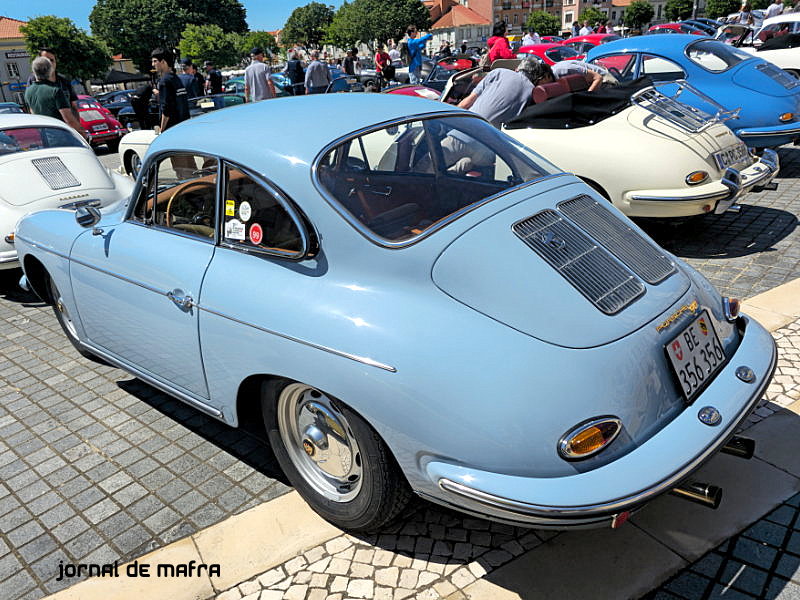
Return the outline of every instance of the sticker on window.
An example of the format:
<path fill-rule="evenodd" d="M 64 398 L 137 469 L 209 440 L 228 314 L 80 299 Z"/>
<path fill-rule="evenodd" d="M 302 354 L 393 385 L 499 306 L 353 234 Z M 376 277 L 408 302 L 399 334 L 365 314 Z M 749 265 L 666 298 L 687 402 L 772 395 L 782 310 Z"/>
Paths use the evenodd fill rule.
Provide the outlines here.
<path fill-rule="evenodd" d="M 244 241 L 245 239 L 245 225 L 237 219 L 233 219 L 225 223 L 225 237 L 229 239 Z"/>
<path fill-rule="evenodd" d="M 252 212 L 249 202 L 243 200 L 239 207 L 239 216 L 242 221 L 246 223 L 250 219 Z"/>
<path fill-rule="evenodd" d="M 235 216 L 235 200 L 226 200 L 225 203 L 225 212 L 226 216 Z"/>
<path fill-rule="evenodd" d="M 258 223 L 254 223 L 250 228 L 249 233 L 250 242 L 255 245 L 259 245 L 263 238 L 263 232 L 262 228 Z"/>

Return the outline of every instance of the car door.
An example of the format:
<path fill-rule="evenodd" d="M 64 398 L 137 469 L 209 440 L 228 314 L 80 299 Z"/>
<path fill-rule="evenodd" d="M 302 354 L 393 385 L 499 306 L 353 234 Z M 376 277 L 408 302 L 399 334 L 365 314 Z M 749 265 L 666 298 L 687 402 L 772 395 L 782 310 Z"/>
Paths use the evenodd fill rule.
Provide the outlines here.
<path fill-rule="evenodd" d="M 217 182 L 218 162 L 216 158 L 190 153 L 164 155 L 150 164 L 127 217 L 123 222 L 85 233 L 76 240 L 72 251 L 71 278 L 82 324 L 89 343 L 134 368 L 196 398 L 208 398 L 208 393 L 199 346 L 197 301 L 204 276 L 215 250 L 217 214 Z"/>

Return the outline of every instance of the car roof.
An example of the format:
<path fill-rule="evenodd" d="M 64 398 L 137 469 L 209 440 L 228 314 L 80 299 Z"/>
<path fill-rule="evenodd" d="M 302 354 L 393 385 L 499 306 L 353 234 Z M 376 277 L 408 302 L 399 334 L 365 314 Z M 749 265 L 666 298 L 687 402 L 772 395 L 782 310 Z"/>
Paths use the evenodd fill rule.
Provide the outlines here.
<path fill-rule="evenodd" d="M 563 42 L 565 45 L 572 42 L 601 40 L 602 39 L 609 36 L 615 36 L 620 37 L 613 33 L 595 33 L 581 36 L 577 36 L 566 39 Z"/>
<path fill-rule="evenodd" d="M 49 126 L 54 127 L 59 127 L 63 129 L 71 129 L 63 122 L 54 118 L 41 115 L 37 115 L 24 113 L 25 114 L 4 114 L 0 115 L 0 128 L 33 127 Z"/>
<path fill-rule="evenodd" d="M 525 49 L 540 50 L 546 50 L 556 46 L 564 46 L 563 42 L 546 42 L 548 43 L 534 44 L 521 46 L 519 50 Z"/>
<path fill-rule="evenodd" d="M 646 51 L 657 52 L 662 54 L 675 56 L 682 55 L 685 48 L 690 43 L 702 40 L 712 40 L 713 38 L 691 34 L 674 34 L 672 35 L 660 35 L 638 36 L 616 40 L 596 47 L 589 52 L 593 55 L 617 53 L 629 51 L 641 52 Z"/>
<path fill-rule="evenodd" d="M 255 169 L 292 166 L 303 163 L 310 165 L 324 147 L 340 138 L 379 123 L 418 115 L 457 110 L 451 105 L 429 102 L 421 102 L 419 98 L 379 94 L 337 93 L 281 98 L 229 107 L 224 110 L 210 112 L 177 125 L 158 136 L 151 146 L 151 152 L 180 149 L 214 154 L 249 165 Z"/>
<path fill-rule="evenodd" d="M 800 21 L 800 12 L 792 12 L 765 19 L 762 24 L 762 28 L 767 25 L 784 22 L 791 22 Z"/>

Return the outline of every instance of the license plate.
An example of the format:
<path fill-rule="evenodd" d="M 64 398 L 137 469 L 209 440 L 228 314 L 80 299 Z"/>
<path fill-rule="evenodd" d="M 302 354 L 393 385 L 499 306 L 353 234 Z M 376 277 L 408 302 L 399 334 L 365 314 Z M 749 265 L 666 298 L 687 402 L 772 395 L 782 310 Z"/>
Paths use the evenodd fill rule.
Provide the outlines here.
<path fill-rule="evenodd" d="M 705 309 L 699 316 L 671 341 L 667 344 L 666 349 L 672 367 L 680 383 L 684 397 L 690 402 L 704 386 L 722 367 L 725 361 L 725 354 L 708 314 Z"/>
<path fill-rule="evenodd" d="M 714 157 L 721 171 L 729 167 L 737 164 L 746 160 L 749 155 L 747 147 L 744 143 L 741 143 L 721 151 L 714 154 Z"/>
<path fill-rule="evenodd" d="M 94 125 L 93 128 L 94 131 L 103 131 L 108 130 L 108 125 L 106 124 L 101 124 L 97 125 Z"/>

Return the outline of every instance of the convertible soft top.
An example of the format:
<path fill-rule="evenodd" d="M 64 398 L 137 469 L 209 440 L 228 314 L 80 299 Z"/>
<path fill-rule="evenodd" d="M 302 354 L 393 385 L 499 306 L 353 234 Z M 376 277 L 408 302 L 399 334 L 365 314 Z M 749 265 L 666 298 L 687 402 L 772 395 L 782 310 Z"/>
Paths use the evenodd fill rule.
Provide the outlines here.
<path fill-rule="evenodd" d="M 543 129 L 561 129 L 583 127 L 595 124 L 617 113 L 630 105 L 630 97 L 638 91 L 653 84 L 649 77 L 643 77 L 631 82 L 609 87 L 604 87 L 594 92 L 583 91 L 565 94 L 528 107 L 518 116 L 504 125 L 509 129 L 517 129 L 532 126 Z"/>

